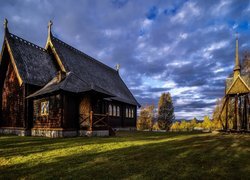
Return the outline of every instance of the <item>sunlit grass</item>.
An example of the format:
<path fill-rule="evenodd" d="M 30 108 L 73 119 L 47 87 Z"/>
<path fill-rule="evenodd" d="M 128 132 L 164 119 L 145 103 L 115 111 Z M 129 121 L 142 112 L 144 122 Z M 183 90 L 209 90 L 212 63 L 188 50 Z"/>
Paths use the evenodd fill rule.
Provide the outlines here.
<path fill-rule="evenodd" d="M 38 137 L 0 136 L 0 179 L 10 178 L 47 179 L 57 177 L 77 179 L 78 178 L 115 179 L 119 178 L 140 179 L 178 178 L 199 179 L 246 179 L 250 177 L 250 135 L 244 135 L 203 134 L 191 133 L 164 133 L 142 132 L 119 132 L 116 137 L 101 138 L 96 137 L 90 138 L 69 138 L 53 139 Z"/>

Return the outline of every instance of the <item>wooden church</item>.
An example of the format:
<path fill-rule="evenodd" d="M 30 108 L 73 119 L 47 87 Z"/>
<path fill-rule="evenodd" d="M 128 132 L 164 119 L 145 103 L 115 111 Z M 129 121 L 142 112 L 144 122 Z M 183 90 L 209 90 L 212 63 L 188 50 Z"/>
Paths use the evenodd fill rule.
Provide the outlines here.
<path fill-rule="evenodd" d="M 242 69 L 239 58 L 238 51 L 238 36 L 236 39 L 235 61 L 235 65 L 232 76 L 226 79 L 226 84 L 224 102 L 221 111 L 220 118 L 222 122 L 223 127 L 225 131 L 248 132 L 250 131 L 250 105 L 249 101 L 250 87 L 250 75 L 249 71 L 242 71 Z M 232 118 L 231 117 L 229 121 L 230 114 L 233 110 L 233 114 L 231 114 Z M 224 119 L 221 118 L 223 113 L 225 114 Z"/>
<path fill-rule="evenodd" d="M 48 27 L 48 36 L 45 48 L 40 47 L 9 32 L 7 19 L 4 24 L 5 30 L 4 40 L 0 58 L 0 89 L 1 93 L 0 114 L 0 133 L 10 134 L 40 136 L 56 137 L 75 136 L 93 135 L 102 136 L 114 134 L 114 129 L 134 129 L 136 126 L 136 115 L 137 109 L 140 105 L 136 100 L 121 78 L 118 69 L 114 69 L 102 63 L 53 36 L 51 30 L 52 22 L 50 21 Z"/>

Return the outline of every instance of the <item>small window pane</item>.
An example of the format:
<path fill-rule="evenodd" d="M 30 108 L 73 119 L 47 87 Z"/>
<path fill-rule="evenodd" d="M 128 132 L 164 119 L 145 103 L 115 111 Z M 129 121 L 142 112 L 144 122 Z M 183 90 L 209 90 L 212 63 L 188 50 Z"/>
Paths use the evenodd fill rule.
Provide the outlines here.
<path fill-rule="evenodd" d="M 134 118 L 134 109 L 131 109 L 131 118 Z"/>
<path fill-rule="evenodd" d="M 114 104 L 113 109 L 113 116 L 116 116 L 116 106 Z"/>
<path fill-rule="evenodd" d="M 120 116 L 120 108 L 121 107 L 117 106 L 117 116 Z"/>
<path fill-rule="evenodd" d="M 126 117 L 128 117 L 128 108 L 126 108 Z"/>
<path fill-rule="evenodd" d="M 112 116 L 112 105 L 109 105 L 109 115 Z"/>

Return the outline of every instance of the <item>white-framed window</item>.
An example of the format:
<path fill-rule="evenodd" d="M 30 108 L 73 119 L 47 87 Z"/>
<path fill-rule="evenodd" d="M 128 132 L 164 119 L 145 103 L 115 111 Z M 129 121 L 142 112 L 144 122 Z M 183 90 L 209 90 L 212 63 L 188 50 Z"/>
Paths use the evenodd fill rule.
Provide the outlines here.
<path fill-rule="evenodd" d="M 41 102 L 41 115 L 44 116 L 49 115 L 49 101 L 45 101 Z"/>
<path fill-rule="evenodd" d="M 109 112 L 108 114 L 111 116 L 112 116 L 112 105 L 109 105 L 108 113 Z"/>
<path fill-rule="evenodd" d="M 126 118 L 134 118 L 134 109 L 130 107 L 128 107 L 130 108 L 126 107 Z"/>
<path fill-rule="evenodd" d="M 116 116 L 117 112 L 116 114 L 116 106 L 114 104 L 113 109 L 113 116 Z"/>
<path fill-rule="evenodd" d="M 117 106 L 117 116 L 120 116 L 120 108 L 121 107 Z"/>

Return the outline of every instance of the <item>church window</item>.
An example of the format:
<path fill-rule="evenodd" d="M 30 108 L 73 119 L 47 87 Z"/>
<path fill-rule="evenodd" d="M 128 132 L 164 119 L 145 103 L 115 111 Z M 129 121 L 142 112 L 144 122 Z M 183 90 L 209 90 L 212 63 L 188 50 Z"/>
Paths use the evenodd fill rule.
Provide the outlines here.
<path fill-rule="evenodd" d="M 41 115 L 44 116 L 49 114 L 49 101 L 45 101 L 41 102 Z"/>

